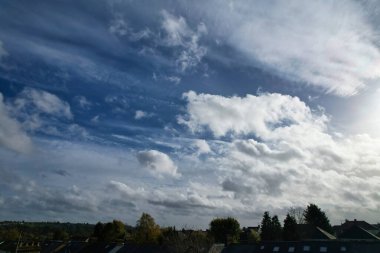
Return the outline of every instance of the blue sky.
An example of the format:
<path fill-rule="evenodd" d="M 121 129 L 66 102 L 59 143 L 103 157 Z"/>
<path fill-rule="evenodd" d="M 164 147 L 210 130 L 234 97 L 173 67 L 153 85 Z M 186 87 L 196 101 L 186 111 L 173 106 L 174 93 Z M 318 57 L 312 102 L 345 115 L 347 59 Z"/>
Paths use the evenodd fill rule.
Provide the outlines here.
<path fill-rule="evenodd" d="M 380 140 L 378 115 L 380 108 L 380 55 L 378 6 L 375 1 L 286 1 L 171 1 L 96 0 L 90 1 L 3 1 L 0 16 L 0 220 L 54 220 L 80 222 L 105 221 L 116 218 L 133 225 L 143 211 L 152 214 L 160 224 L 184 227 L 205 228 L 213 217 L 230 215 L 238 218 L 242 225 L 256 225 L 266 209 L 283 217 L 290 207 L 305 206 L 310 202 L 316 203 L 326 211 L 334 224 L 346 219 L 361 218 L 373 222 L 379 221 L 380 195 Z"/>

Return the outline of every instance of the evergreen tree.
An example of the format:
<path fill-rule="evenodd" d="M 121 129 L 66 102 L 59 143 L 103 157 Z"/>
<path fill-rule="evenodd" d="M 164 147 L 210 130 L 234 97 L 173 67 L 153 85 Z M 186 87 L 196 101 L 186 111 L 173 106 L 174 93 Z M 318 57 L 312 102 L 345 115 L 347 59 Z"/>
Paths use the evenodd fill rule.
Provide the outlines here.
<path fill-rule="evenodd" d="M 263 241 L 268 241 L 272 240 L 272 220 L 270 216 L 268 211 L 267 211 L 265 212 L 264 213 L 263 218 L 261 222 L 261 234 L 260 234 L 262 242 Z"/>
<path fill-rule="evenodd" d="M 299 239 L 299 237 L 297 231 L 297 223 L 295 218 L 288 213 L 284 221 L 283 234 L 283 240 L 288 241 L 295 241 Z"/>
<path fill-rule="evenodd" d="M 281 240 L 282 238 L 282 228 L 277 215 L 274 215 L 272 218 L 271 222 L 272 234 L 272 240 Z"/>
<path fill-rule="evenodd" d="M 328 232 L 333 233 L 333 230 L 329 220 L 327 216 L 324 211 L 321 210 L 317 205 L 313 204 L 309 204 L 305 210 L 304 213 L 305 222 L 314 226 L 317 226 L 323 229 Z"/>

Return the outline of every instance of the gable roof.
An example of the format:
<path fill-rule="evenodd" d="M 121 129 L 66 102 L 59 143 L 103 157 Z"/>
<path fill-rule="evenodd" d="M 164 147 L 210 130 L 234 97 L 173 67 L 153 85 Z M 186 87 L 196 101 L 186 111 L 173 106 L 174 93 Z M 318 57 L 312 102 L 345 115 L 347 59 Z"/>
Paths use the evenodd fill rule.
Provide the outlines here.
<path fill-rule="evenodd" d="M 319 227 L 314 226 L 310 224 L 297 224 L 297 232 L 301 240 L 332 240 L 336 239 L 336 237 Z"/>
<path fill-rule="evenodd" d="M 372 240 L 380 240 L 380 238 L 375 235 L 367 230 L 357 225 L 354 225 L 344 231 L 340 234 L 339 238 L 344 239 L 353 239 Z"/>
<path fill-rule="evenodd" d="M 341 223 L 340 228 L 343 232 L 344 231 L 352 227 L 353 226 L 358 226 L 368 231 L 375 230 L 380 230 L 378 228 L 370 224 L 365 221 L 362 221 L 354 219 L 353 221 L 347 220 L 342 224 Z"/>

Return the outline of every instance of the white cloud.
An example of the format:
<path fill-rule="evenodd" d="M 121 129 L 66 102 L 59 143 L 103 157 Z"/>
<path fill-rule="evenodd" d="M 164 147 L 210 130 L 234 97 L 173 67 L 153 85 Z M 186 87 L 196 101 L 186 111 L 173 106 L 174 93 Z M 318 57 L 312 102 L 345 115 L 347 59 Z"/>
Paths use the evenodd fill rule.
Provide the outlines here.
<path fill-rule="evenodd" d="M 184 94 L 183 97 L 188 101 L 187 108 L 187 115 L 178 117 L 178 122 L 187 125 L 193 132 L 200 131 L 205 127 L 209 128 L 215 136 L 220 137 L 229 133 L 246 135 L 250 134 L 254 134 L 258 137 L 268 139 L 273 138 L 285 131 L 290 131 L 290 129 L 297 129 L 297 126 L 301 125 L 305 128 L 316 129 L 324 128 L 327 117 L 323 115 L 317 115 L 312 113 L 309 107 L 296 97 L 278 94 L 262 94 L 258 96 L 248 95 L 245 97 L 225 97 L 216 95 L 200 94 L 191 91 Z"/>
<path fill-rule="evenodd" d="M 156 176 L 161 177 L 165 175 L 175 177 L 180 177 L 180 175 L 177 171 L 178 169 L 177 167 L 168 155 L 159 151 L 155 150 L 151 150 L 147 151 L 142 151 L 138 152 L 137 157 L 138 160 L 141 165 L 151 170 L 152 174 Z"/>
<path fill-rule="evenodd" d="M 210 168 L 215 167 L 221 189 L 234 194 L 234 200 L 228 200 L 229 205 L 235 210 L 247 212 L 249 206 L 259 202 L 262 209 L 275 210 L 281 214 L 291 205 L 304 206 L 311 201 L 327 209 L 335 223 L 345 215 L 351 218 L 350 210 L 354 209 L 371 216 L 371 220 L 377 219 L 373 214 L 380 206 L 380 199 L 372 193 L 380 191 L 380 171 L 377 166 L 380 162 L 380 140 L 366 135 L 349 136 L 330 134 L 328 130 L 328 118 L 323 111 L 314 111 L 297 98 L 278 94 L 262 94 L 258 96 L 247 95 L 246 97 L 226 97 L 188 92 L 184 97 L 188 101 L 187 114 L 179 117 L 179 121 L 189 126 L 191 131 L 204 131 L 208 128 L 217 138 L 233 133 L 229 141 L 218 141 L 220 147 L 214 147 L 219 153 L 203 162 L 203 166 Z"/>
<path fill-rule="evenodd" d="M 21 126 L 18 121 L 10 117 L 8 113 L 7 109 L 3 101 L 3 96 L 0 92 L 0 145 L 7 148 L 21 153 L 25 153 L 30 152 L 32 148 L 32 144 L 31 140 L 23 130 Z"/>
<path fill-rule="evenodd" d="M 163 20 L 162 23 L 162 27 L 166 34 L 166 38 L 164 39 L 164 43 L 168 46 L 174 47 L 178 47 L 182 48 L 178 58 L 176 60 L 176 64 L 180 72 L 185 72 L 193 68 L 199 64 L 207 52 L 207 48 L 199 45 L 199 41 L 202 36 L 207 33 L 207 29 L 204 23 L 199 24 L 196 31 L 192 30 L 188 25 L 184 17 L 181 16 L 177 17 L 164 10 L 162 13 Z"/>
<path fill-rule="evenodd" d="M 202 139 L 198 139 L 194 141 L 194 145 L 197 149 L 197 153 L 200 155 L 201 154 L 206 154 L 211 152 L 211 148 L 210 147 L 206 141 Z"/>
<path fill-rule="evenodd" d="M 135 114 L 134 118 L 137 120 L 144 118 L 148 118 L 153 116 L 153 114 L 149 113 L 146 112 L 141 110 L 137 110 L 136 112 L 135 110 Z"/>
<path fill-rule="evenodd" d="M 130 199 L 142 199 L 147 197 L 148 195 L 144 188 L 140 187 L 136 188 L 133 188 L 124 183 L 122 183 L 117 181 L 111 180 L 108 184 L 107 188 L 114 191 L 115 190 L 121 193 L 122 197 L 124 197 Z"/>
<path fill-rule="evenodd" d="M 38 114 L 46 114 L 53 115 L 59 117 L 64 117 L 71 120 L 73 116 L 71 112 L 70 105 L 66 102 L 60 99 L 55 95 L 45 91 L 29 88 L 25 88 L 18 96 L 16 100 L 14 101 L 14 105 L 17 110 L 27 109 L 31 109 L 31 108 L 35 109 Z"/>
<path fill-rule="evenodd" d="M 375 43 L 377 39 L 377 34 L 366 15 L 368 13 L 358 1 L 345 1 L 343 5 L 340 1 L 316 1 L 308 2 L 295 0 L 286 2 L 278 1 L 274 3 L 266 1 L 258 1 L 254 4 L 247 0 L 241 0 L 232 2 L 208 1 L 201 7 L 206 13 L 206 19 L 209 27 L 213 24 L 209 30 L 214 32 L 232 46 L 251 59 L 253 64 L 258 64 L 288 78 L 321 88 L 327 92 L 342 96 L 349 96 L 355 94 L 365 86 L 367 79 L 380 78 L 380 52 Z"/>
<path fill-rule="evenodd" d="M 177 85 L 181 82 L 181 78 L 176 76 L 170 76 L 165 78 L 167 79 L 167 80 L 171 82 L 172 82 Z"/>

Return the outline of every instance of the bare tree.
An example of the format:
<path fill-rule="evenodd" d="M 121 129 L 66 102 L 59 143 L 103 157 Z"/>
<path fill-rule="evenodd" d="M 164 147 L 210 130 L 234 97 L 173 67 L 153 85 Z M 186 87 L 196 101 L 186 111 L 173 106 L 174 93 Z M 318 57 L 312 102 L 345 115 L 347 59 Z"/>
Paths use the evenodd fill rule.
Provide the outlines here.
<path fill-rule="evenodd" d="M 301 207 L 291 207 L 288 212 L 290 216 L 294 218 L 296 220 L 297 224 L 305 224 L 304 213 L 304 209 Z"/>

